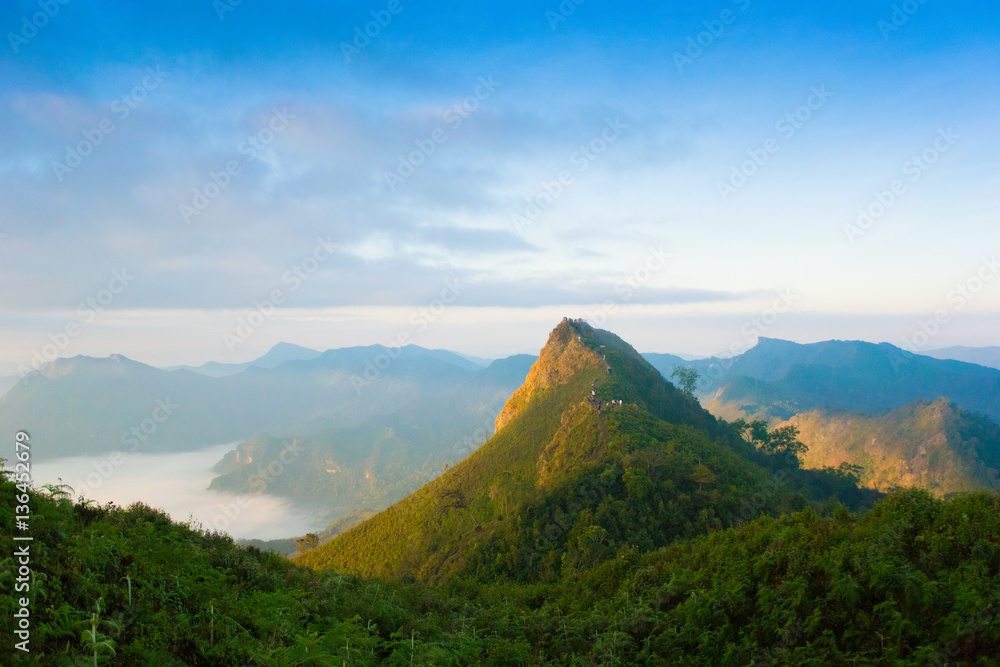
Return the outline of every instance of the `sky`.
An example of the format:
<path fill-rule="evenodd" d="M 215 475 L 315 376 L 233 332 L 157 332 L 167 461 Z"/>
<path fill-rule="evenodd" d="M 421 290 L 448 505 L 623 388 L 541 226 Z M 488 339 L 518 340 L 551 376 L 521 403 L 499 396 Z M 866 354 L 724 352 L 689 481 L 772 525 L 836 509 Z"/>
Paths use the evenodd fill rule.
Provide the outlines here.
<path fill-rule="evenodd" d="M 962 1 L 798 2 L 747 0 L 677 3 L 574 1 L 482 3 L 393 0 L 346 2 L 199 0 L 147 3 L 7 0 L 0 13 L 0 375 L 64 356 L 122 354 L 154 365 L 252 360 L 281 340 L 317 348 L 408 342 L 488 357 L 536 351 L 562 316 L 583 317 L 622 336 L 642 351 L 708 354 L 748 348 L 760 335 L 809 342 L 836 338 L 887 341 L 916 351 L 953 345 L 995 346 L 1000 325 L 1000 160 L 1000 8 Z"/>

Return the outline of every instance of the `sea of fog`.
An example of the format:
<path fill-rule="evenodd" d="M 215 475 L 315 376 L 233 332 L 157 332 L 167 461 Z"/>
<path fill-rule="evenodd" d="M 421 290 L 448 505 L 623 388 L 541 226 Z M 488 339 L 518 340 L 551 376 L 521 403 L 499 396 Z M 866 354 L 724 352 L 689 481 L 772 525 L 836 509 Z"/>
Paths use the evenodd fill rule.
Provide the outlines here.
<path fill-rule="evenodd" d="M 120 460 L 109 455 L 61 458 L 33 464 L 31 471 L 35 486 L 59 483 L 68 484 L 74 488 L 73 497 L 83 496 L 101 503 L 112 501 L 123 507 L 137 501 L 165 510 L 175 521 L 186 522 L 191 518 L 208 529 L 218 529 L 237 538 L 255 538 L 265 540 L 291 537 L 317 531 L 326 525 L 323 514 L 315 508 L 304 508 L 285 498 L 265 494 L 239 495 L 207 490 L 214 475 L 210 468 L 235 447 L 234 443 L 193 452 L 162 454 L 123 453 Z"/>

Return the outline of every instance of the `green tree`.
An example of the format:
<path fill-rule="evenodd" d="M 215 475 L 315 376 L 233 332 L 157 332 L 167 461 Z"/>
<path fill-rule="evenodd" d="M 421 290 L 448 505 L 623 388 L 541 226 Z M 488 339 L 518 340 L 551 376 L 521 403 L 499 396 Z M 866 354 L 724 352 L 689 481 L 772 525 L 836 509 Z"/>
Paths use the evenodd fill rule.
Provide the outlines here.
<path fill-rule="evenodd" d="M 647 497 L 654 487 L 654 484 L 645 471 L 641 468 L 629 467 L 625 472 L 622 477 L 630 498 L 636 498 L 641 499 Z"/>
<path fill-rule="evenodd" d="M 691 479 L 695 482 L 699 484 L 699 491 L 702 491 L 702 484 L 710 484 L 715 480 L 716 476 L 714 472 L 704 464 L 699 464 L 694 469 L 691 475 Z"/>
<path fill-rule="evenodd" d="M 787 455 L 794 456 L 797 462 L 800 454 L 804 454 L 808 450 L 808 446 L 803 443 L 798 439 L 799 433 L 799 429 L 793 425 L 786 425 L 775 429 L 769 433 L 767 438 L 760 448 L 764 453 L 775 455 Z"/>
<path fill-rule="evenodd" d="M 694 398 L 697 383 L 700 378 L 698 371 L 692 368 L 682 367 L 676 367 L 670 377 L 677 380 L 682 391 L 689 396 Z"/>
<path fill-rule="evenodd" d="M 776 456 L 790 456 L 794 458 L 795 465 L 799 465 L 801 455 L 808 451 L 808 446 L 799 440 L 799 428 L 790 424 L 768 431 L 766 422 L 758 420 L 750 422 L 744 419 L 739 419 L 731 423 L 733 427 L 744 440 L 753 445 L 763 453 Z"/>
<path fill-rule="evenodd" d="M 315 548 L 319 545 L 319 537 L 314 533 L 309 533 L 303 537 L 296 540 L 300 554 Z"/>

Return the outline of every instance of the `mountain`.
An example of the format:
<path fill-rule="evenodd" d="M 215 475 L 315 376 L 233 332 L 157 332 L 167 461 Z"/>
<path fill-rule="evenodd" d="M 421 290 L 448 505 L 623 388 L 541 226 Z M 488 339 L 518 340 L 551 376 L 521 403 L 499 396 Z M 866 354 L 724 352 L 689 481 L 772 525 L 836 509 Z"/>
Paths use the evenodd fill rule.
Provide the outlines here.
<path fill-rule="evenodd" d="M 861 466 L 861 483 L 882 492 L 897 487 L 923 487 L 942 497 L 951 493 L 981 490 L 1000 491 L 1000 426 L 983 416 L 963 410 L 945 398 L 934 402 L 921 401 L 878 416 L 833 409 L 814 410 L 796 415 L 788 423 L 800 429 L 800 439 L 810 448 L 802 458 L 803 466 L 819 468 L 839 466 L 843 463 Z"/>
<path fill-rule="evenodd" d="M 993 368 L 1000 369 L 1000 347 L 973 347 L 956 346 L 920 352 L 920 354 L 940 359 L 951 359 Z"/>
<path fill-rule="evenodd" d="M 1000 423 L 1000 370 L 951 360 L 941 360 L 908 352 L 886 343 L 877 344 L 855 341 L 830 341 L 807 345 L 761 337 L 757 346 L 732 359 L 710 359 L 685 363 L 700 372 L 699 394 L 714 414 L 729 419 L 740 416 L 786 420 L 799 413 L 824 407 L 877 414 L 925 399 L 933 400 L 943 396 L 969 411 L 980 412 Z M 665 373 L 669 366 L 663 364 L 661 370 Z"/>
<path fill-rule="evenodd" d="M 310 567 L 377 576 L 437 581 L 452 575 L 523 580 L 554 580 L 634 549 L 640 554 L 682 539 L 752 519 L 760 513 L 778 513 L 804 507 L 809 501 L 786 484 L 773 482 L 775 473 L 752 460 L 754 452 L 692 399 L 668 382 L 628 344 L 609 332 L 594 329 L 582 321 L 564 321 L 554 329 L 522 386 L 511 396 L 496 419 L 496 435 L 466 459 L 403 500 L 346 533 L 297 558 Z M 795 474 L 797 460 L 780 478 Z"/>
<path fill-rule="evenodd" d="M 261 435 L 239 445 L 214 468 L 219 473 L 210 488 L 238 493 L 266 491 L 335 509 L 338 516 L 378 512 L 438 475 L 446 465 L 461 460 L 493 434 L 493 418 L 516 387 L 522 383 L 535 357 L 521 355 L 498 361 L 458 379 L 454 385 L 431 391 L 418 391 L 401 410 L 369 417 L 354 427 L 332 429 L 290 439 Z M 295 456 L 286 453 L 294 445 Z M 278 468 L 281 474 L 268 475 Z"/>
<path fill-rule="evenodd" d="M 669 380 L 674 370 L 679 367 L 689 367 L 693 361 L 700 361 L 703 359 L 692 359 L 685 355 L 678 355 L 658 353 L 643 353 L 642 357 L 661 373 L 665 378 Z"/>
<path fill-rule="evenodd" d="M 450 401 L 477 376 L 485 378 L 478 395 L 482 399 L 517 388 L 524 376 L 517 378 L 517 367 L 526 373 L 530 361 L 523 358 L 497 362 L 497 369 L 507 368 L 507 374 L 485 369 L 459 355 L 412 346 L 391 348 L 377 346 L 332 349 L 313 359 L 287 361 L 274 368 L 251 367 L 239 374 L 215 378 L 187 370 L 165 371 L 115 355 L 105 359 L 82 357 L 56 360 L 24 379 L 0 399 L 0 423 L 15 425 L 46 445 L 33 452 L 35 460 L 116 451 L 186 451 L 229 442 L 246 440 L 264 432 L 276 437 L 290 437 L 336 428 L 354 428 L 373 418 L 394 414 L 414 403 L 415 397 L 438 396 L 437 404 L 420 404 L 420 409 L 448 413 Z M 470 413 L 466 427 L 471 434 L 479 427 Z"/>
<path fill-rule="evenodd" d="M 455 354 L 470 361 L 479 366 L 484 367 L 488 367 L 496 359 L 488 358 L 484 358 L 455 352 Z"/>
<path fill-rule="evenodd" d="M 223 363 L 212 361 L 197 367 L 187 366 L 177 366 L 164 369 L 169 371 L 178 370 L 188 370 L 211 377 L 223 377 L 240 373 L 252 367 L 270 369 L 275 368 L 288 361 L 310 360 L 319 357 L 322 353 L 318 351 L 292 344 L 283 342 L 275 345 L 264 355 L 258 359 L 240 364 Z"/>
<path fill-rule="evenodd" d="M 165 514 L 138 503 L 127 508 L 74 502 L 65 488 L 17 488 L 9 470 L 0 471 L 0 523 L 15 527 L 15 509 L 26 494 L 34 543 L 14 542 L 14 531 L 0 531 L 0 548 L 11 554 L 28 548 L 34 576 L 22 591 L 32 618 L 29 654 L 15 649 L 13 640 L 0 647 L 0 663 L 17 665 L 134 664 L 350 664 L 354 665 L 679 664 L 703 666 L 761 664 L 989 664 L 1000 651 L 995 619 L 1000 611 L 1000 496 L 978 492 L 939 500 L 920 490 L 895 491 L 858 514 L 848 511 L 850 484 L 825 498 L 800 494 L 799 481 L 836 481 L 798 469 L 797 460 L 760 454 L 664 379 L 622 340 L 579 322 L 566 322 L 556 328 L 530 371 L 496 417 L 496 434 L 469 457 L 393 507 L 292 561 L 235 543 L 225 534 L 171 521 Z M 2 596 L 3 618 L 13 620 L 22 606 L 15 596 Z M 518 359 L 490 367 L 513 377 Z M 407 368 L 442 363 L 426 354 Z M 993 438 L 980 416 L 981 431 L 963 437 Z"/>
<path fill-rule="evenodd" d="M 887 344 L 833 341 L 806 346 L 766 338 L 756 347 L 735 359 L 688 363 L 703 373 L 702 398 L 711 413 L 730 422 L 737 419 L 762 420 L 773 426 L 793 425 L 800 429 L 799 438 L 808 448 L 802 465 L 815 468 L 836 467 L 843 463 L 859 466 L 863 486 L 884 491 L 896 486 L 920 486 L 940 495 L 959 491 L 996 489 L 997 456 L 1000 449 L 996 420 L 1000 417 L 1000 372 L 979 365 L 912 354 Z M 654 359 L 666 371 L 674 361 Z"/>

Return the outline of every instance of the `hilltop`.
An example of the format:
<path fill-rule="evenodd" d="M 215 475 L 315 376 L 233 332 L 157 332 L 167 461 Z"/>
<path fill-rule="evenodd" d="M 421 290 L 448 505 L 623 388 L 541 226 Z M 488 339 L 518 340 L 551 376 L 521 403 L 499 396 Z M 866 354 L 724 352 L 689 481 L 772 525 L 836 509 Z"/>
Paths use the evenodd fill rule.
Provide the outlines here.
<path fill-rule="evenodd" d="M 925 400 L 876 416 L 833 409 L 820 409 L 798 414 L 786 422 L 800 429 L 800 439 L 810 447 L 802 460 L 806 467 L 836 467 L 844 463 L 860 466 L 860 483 L 882 492 L 898 487 L 923 487 L 940 496 L 956 493 L 983 490 L 1000 491 L 1000 427 L 985 416 L 963 410 L 946 398 L 935 401 Z"/>
<path fill-rule="evenodd" d="M 565 320 L 554 329 L 521 388 L 513 394 L 496 419 L 496 434 L 475 453 L 415 493 L 357 527 L 297 559 L 304 565 L 372 576 L 414 578 L 432 582 L 454 574 L 552 579 L 574 569 L 589 567 L 624 549 L 652 550 L 675 541 L 751 519 L 764 512 L 778 513 L 807 506 L 807 499 L 785 484 L 775 484 L 761 457 L 696 402 L 667 381 L 629 345 L 615 335 L 579 321 Z M 752 504 L 747 497 L 762 487 L 770 492 Z M 792 471 L 798 462 L 783 462 Z"/>

